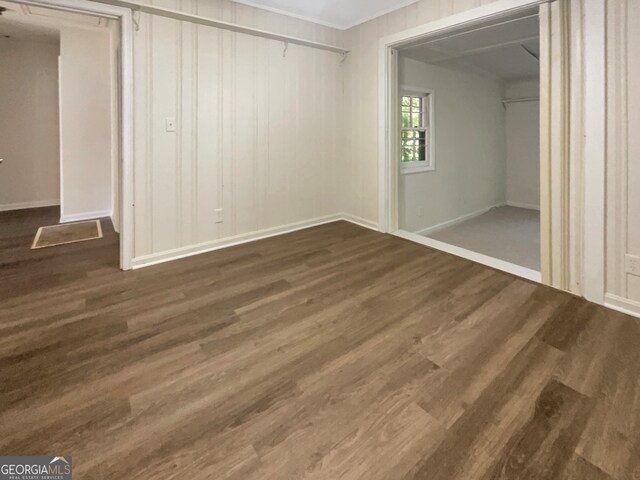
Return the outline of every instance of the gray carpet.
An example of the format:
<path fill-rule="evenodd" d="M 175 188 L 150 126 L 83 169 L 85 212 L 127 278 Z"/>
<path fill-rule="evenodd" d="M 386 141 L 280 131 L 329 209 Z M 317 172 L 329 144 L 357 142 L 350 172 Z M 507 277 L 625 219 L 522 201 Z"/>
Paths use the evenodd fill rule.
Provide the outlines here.
<path fill-rule="evenodd" d="M 496 208 L 482 215 L 444 229 L 426 234 L 427 237 L 528 268 L 540 271 L 540 223 L 538 211 L 507 206 Z"/>

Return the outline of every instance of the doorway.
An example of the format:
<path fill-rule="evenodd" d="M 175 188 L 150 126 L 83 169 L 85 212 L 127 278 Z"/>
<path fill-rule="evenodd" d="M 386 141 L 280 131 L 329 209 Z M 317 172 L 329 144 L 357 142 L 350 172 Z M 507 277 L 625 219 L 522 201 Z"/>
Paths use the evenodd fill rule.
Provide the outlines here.
<path fill-rule="evenodd" d="M 466 250 L 468 255 L 479 254 L 512 264 L 514 270 L 519 266 L 522 276 L 540 281 L 540 215 L 539 54 L 539 23 L 537 15 L 530 15 L 427 40 L 423 43 L 397 48 L 400 104 L 400 163 L 398 215 L 399 230 L 418 234 L 432 240 Z"/>
<path fill-rule="evenodd" d="M 380 224 L 382 230 L 532 280 L 564 288 L 568 231 L 568 192 L 562 169 L 552 169 L 552 165 L 563 166 L 566 162 L 566 117 L 561 114 L 565 101 L 563 55 L 555 55 L 563 46 L 561 7 L 544 2 L 523 0 L 498 2 L 382 39 L 381 52 L 380 106 L 382 111 L 380 161 Z"/>
<path fill-rule="evenodd" d="M 4 43 L 10 43 L 12 54 L 5 57 L 4 61 L 14 63 L 25 71 L 25 82 L 11 82 L 17 88 L 14 97 L 27 103 L 31 96 L 38 96 L 32 109 L 24 107 L 17 113 L 31 115 L 34 121 L 16 122 L 19 135 L 11 135 L 15 148 L 8 148 L 9 142 L 4 142 L 3 163 L 11 165 L 13 174 L 3 176 L 18 185 L 12 194 L 20 201 L 2 198 L 3 216 L 10 220 L 33 213 L 33 217 L 46 222 L 42 227 L 65 227 L 50 232 L 64 232 L 61 239 L 66 241 L 75 235 L 73 226 L 81 222 L 99 222 L 87 237 L 99 238 L 103 231 L 114 233 L 117 247 L 114 262 L 121 269 L 131 269 L 132 246 L 132 86 L 132 40 L 131 11 L 117 7 L 68 0 L 2 1 L 3 14 L 0 18 L 0 27 Z M 44 58 L 21 54 L 22 50 L 31 49 Z M 47 145 L 36 152 L 29 149 L 30 144 Z M 48 117 L 40 115 L 45 106 Z M 37 234 L 31 247 L 37 246 Z M 33 65 L 22 65 L 30 60 Z"/>

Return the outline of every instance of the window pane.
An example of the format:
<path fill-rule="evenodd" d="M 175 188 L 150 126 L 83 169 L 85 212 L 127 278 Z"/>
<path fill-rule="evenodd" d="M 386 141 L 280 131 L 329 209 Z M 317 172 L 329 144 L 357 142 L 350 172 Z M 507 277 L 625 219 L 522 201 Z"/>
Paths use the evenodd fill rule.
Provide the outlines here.
<path fill-rule="evenodd" d="M 421 98 L 417 97 L 413 97 L 411 98 L 412 102 L 412 106 L 415 107 L 417 107 L 419 109 L 421 106 Z"/>
<path fill-rule="evenodd" d="M 417 160 L 420 161 L 426 161 L 426 147 L 422 146 L 420 147 L 418 147 L 417 154 Z"/>
<path fill-rule="evenodd" d="M 402 126 L 403 128 L 407 128 L 411 127 L 411 117 L 409 113 L 405 112 L 403 112 L 402 115 Z"/>
<path fill-rule="evenodd" d="M 413 149 L 408 147 L 403 147 L 402 150 L 402 161 L 405 162 L 409 162 L 413 160 Z"/>
<path fill-rule="evenodd" d="M 403 96 L 402 99 L 402 105 L 405 106 L 409 106 L 411 105 L 411 101 L 410 97 L 406 96 Z"/>
<path fill-rule="evenodd" d="M 429 120 L 429 114 L 430 116 L 429 107 L 429 96 L 427 96 L 426 99 L 428 101 L 424 102 L 424 108 L 423 110 L 425 114 L 425 121 L 426 125 L 424 126 L 428 126 Z"/>
<path fill-rule="evenodd" d="M 414 128 L 418 128 L 421 127 L 422 119 L 421 115 L 418 113 L 413 113 L 412 116 L 412 125 Z"/>

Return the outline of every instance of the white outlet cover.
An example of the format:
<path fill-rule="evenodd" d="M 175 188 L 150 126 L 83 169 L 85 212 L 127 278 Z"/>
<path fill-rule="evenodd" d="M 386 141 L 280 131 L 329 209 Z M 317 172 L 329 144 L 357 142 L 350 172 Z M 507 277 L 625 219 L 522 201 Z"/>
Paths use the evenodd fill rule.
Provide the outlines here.
<path fill-rule="evenodd" d="M 167 117 L 165 121 L 166 127 L 166 131 L 169 132 L 176 132 L 176 121 L 175 117 Z"/>
<path fill-rule="evenodd" d="M 626 269 L 627 273 L 633 275 L 640 276 L 640 257 L 632 255 L 626 255 Z"/>

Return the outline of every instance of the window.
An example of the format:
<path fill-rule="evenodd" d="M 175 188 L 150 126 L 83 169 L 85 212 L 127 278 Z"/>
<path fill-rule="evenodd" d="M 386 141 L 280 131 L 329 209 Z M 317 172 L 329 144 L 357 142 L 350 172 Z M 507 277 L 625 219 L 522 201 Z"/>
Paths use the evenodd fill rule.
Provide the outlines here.
<path fill-rule="evenodd" d="M 432 119 L 432 104 L 433 94 L 412 94 L 406 93 L 401 96 L 401 169 L 403 173 L 411 173 L 434 170 L 432 131 L 431 125 Z"/>

